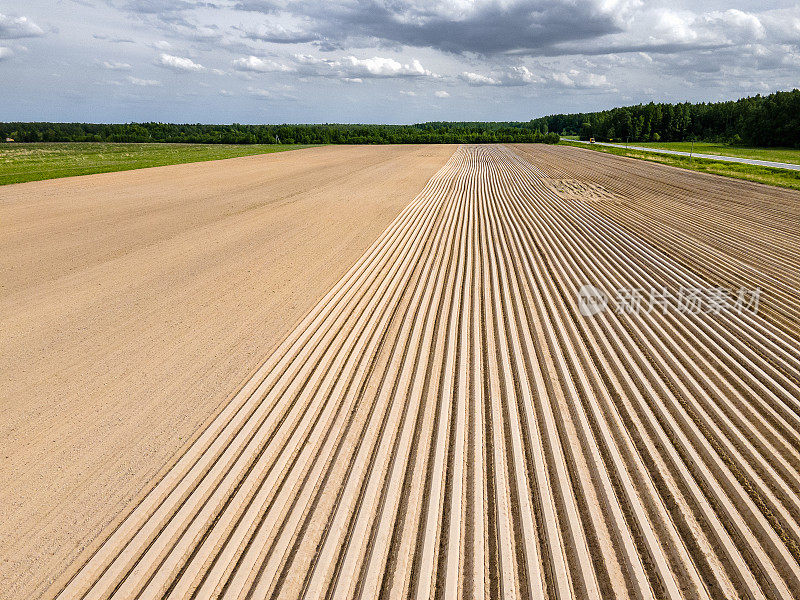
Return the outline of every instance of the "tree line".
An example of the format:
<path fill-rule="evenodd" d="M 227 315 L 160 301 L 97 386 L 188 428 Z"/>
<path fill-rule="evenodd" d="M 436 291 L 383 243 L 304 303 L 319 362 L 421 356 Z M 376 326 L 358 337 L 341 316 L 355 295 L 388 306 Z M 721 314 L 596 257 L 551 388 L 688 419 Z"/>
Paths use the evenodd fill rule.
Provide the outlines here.
<path fill-rule="evenodd" d="M 733 101 L 709 103 L 648 103 L 596 112 L 551 115 L 526 122 L 432 122 L 408 125 L 338 124 L 228 125 L 148 123 L 102 124 L 80 123 L 16 122 L 0 123 L 0 140 L 11 138 L 20 142 L 154 142 L 252 144 L 329 144 L 470 143 L 557 143 L 560 135 L 578 135 L 583 139 L 594 138 L 601 141 L 684 141 L 693 140 L 764 146 L 800 147 L 800 89 L 778 92 L 765 96 L 758 95 Z"/>
<path fill-rule="evenodd" d="M 800 147 L 800 89 L 787 92 L 778 92 L 765 96 L 758 95 L 733 101 L 709 103 L 652 103 L 616 108 L 599 112 L 553 115 L 532 120 L 531 124 L 539 131 L 555 131 L 565 135 L 578 135 L 583 139 L 595 138 L 600 141 L 703 141 L 762 146 Z"/>
<path fill-rule="evenodd" d="M 18 142 L 137 142 L 180 143 L 270 144 L 391 144 L 412 143 L 416 144 L 443 143 L 558 143 L 559 137 L 557 133 L 542 132 L 529 122 L 433 122 L 411 125 L 329 124 L 311 125 L 249 125 L 239 124 L 221 125 L 156 123 L 96 124 L 86 123 L 9 122 L 0 124 L 0 139 L 11 138 Z"/>

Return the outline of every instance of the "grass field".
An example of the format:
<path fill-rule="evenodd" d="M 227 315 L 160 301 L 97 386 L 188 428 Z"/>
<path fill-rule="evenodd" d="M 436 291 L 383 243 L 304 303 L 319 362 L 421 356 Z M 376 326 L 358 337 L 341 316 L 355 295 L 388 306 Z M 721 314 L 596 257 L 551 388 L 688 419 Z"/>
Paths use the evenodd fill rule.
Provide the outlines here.
<path fill-rule="evenodd" d="M 303 145 L 247 145 L 201 144 L 89 143 L 46 143 L 0 144 L 0 185 L 98 173 L 122 171 L 150 167 L 212 160 L 284 151 L 308 147 Z"/>
<path fill-rule="evenodd" d="M 800 172 L 782 169 L 745 164 L 662 154 L 608 146 L 590 145 L 562 139 L 561 144 L 645 160 L 682 168 L 793 189 L 800 189 Z M 776 160 L 784 162 L 800 162 L 800 152 L 788 149 L 776 149 L 738 148 L 741 152 L 752 150 L 753 154 L 733 154 L 728 152 L 731 147 L 720 144 L 699 144 L 695 143 L 695 152 L 710 153 L 706 147 L 711 146 L 722 149 L 726 155 L 765 160 Z M 683 151 L 685 143 L 649 144 L 644 145 Z M 795 152 L 795 158 L 791 161 L 782 156 L 778 158 L 778 152 Z M 722 154 L 722 150 L 717 153 Z"/>

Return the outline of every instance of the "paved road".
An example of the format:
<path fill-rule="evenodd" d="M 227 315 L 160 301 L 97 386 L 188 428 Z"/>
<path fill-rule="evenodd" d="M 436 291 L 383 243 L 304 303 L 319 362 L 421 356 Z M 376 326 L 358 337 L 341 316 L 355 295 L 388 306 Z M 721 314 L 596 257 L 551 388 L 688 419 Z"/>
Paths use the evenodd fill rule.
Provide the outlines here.
<path fill-rule="evenodd" d="M 743 163 L 755 165 L 794 170 L 800 170 L 800 164 L 769 161 L 728 156 L 697 153 L 692 154 L 688 152 L 664 149 L 660 149 L 631 145 L 626 148 L 635 150 L 684 156 L 692 156 L 696 158 L 700 158 L 716 160 L 727 162 Z M 618 144 L 595 142 L 595 144 L 599 145 L 622 148 L 627 146 Z M 580 140 L 569 140 L 586 144 L 590 142 Z"/>

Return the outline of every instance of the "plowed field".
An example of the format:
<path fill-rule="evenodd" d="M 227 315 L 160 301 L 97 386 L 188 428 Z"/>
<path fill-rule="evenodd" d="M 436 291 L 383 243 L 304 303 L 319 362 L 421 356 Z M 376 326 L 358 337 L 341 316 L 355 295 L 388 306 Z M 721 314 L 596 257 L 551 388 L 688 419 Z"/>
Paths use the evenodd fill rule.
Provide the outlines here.
<path fill-rule="evenodd" d="M 535 146 L 460 146 L 415 198 L 292 330 L 237 392 L 104 535 L 46 593 L 61 599 L 142 598 L 720 598 L 800 598 L 800 359 L 798 355 L 800 194 L 570 148 Z M 607 307 L 589 314 L 578 293 L 588 285 L 606 295 Z M 733 307 L 738 288 L 761 291 L 759 306 Z M 688 290 L 700 291 L 708 306 L 671 305 Z M 651 294 L 651 306 L 630 305 L 625 290 Z M 711 305 L 712 291 L 734 294 L 727 304 Z"/>

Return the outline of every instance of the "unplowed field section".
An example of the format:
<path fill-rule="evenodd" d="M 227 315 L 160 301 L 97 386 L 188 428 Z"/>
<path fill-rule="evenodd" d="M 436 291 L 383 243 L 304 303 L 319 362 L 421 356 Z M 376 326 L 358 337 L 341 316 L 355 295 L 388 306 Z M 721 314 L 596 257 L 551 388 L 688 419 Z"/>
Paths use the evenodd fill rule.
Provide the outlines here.
<path fill-rule="evenodd" d="M 137 598 L 784 598 L 800 598 L 800 389 L 797 338 L 773 321 L 749 312 L 628 314 L 607 310 L 588 317 L 580 313 L 575 292 L 586 282 L 605 289 L 708 287 L 723 265 L 716 254 L 674 255 L 656 242 L 693 243 L 678 226 L 636 227 L 597 207 L 604 185 L 551 180 L 581 178 L 580 163 L 564 166 L 557 156 L 493 146 L 463 146 L 275 351 L 196 441 L 95 551 L 51 592 L 62 599 Z M 740 243 L 714 246 L 720 254 L 749 247 L 754 262 L 765 241 L 733 231 Z M 789 286 L 789 278 L 766 269 L 743 272 L 742 281 L 754 287 L 774 278 Z M 772 219 L 771 237 L 791 242 L 799 224 L 786 205 L 791 225 Z M 742 227 L 769 227 L 757 209 L 736 212 Z M 708 209 L 709 226 L 725 227 L 725 219 Z M 797 257 L 763 259 L 791 267 Z M 658 169 L 653 176 L 669 178 L 673 171 Z M 544 168 L 576 171 L 555 176 Z"/>
<path fill-rule="evenodd" d="M 36 599 L 141 496 L 242 384 L 451 157 L 457 146 L 331 146 L 242 158 L 4 186 L 0 187 L 0 599 Z"/>

